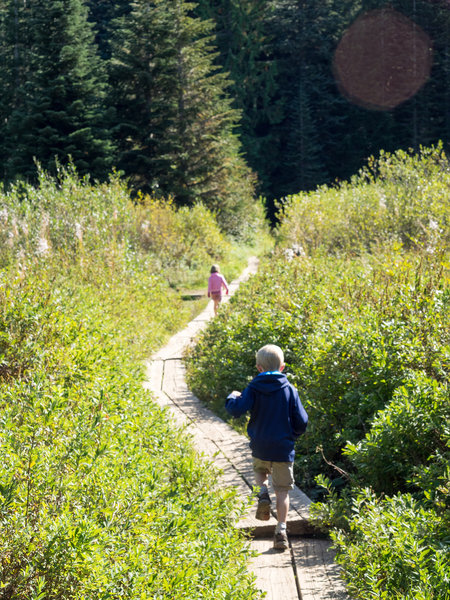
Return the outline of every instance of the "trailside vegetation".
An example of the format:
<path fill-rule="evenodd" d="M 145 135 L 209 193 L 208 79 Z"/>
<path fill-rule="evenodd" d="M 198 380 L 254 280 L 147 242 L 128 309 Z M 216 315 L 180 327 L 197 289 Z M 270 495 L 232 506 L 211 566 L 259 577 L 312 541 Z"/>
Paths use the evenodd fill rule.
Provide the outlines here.
<path fill-rule="evenodd" d="M 348 589 L 353 598 L 447 599 L 450 570 L 450 439 L 449 424 L 450 319 L 449 204 L 450 164 L 441 147 L 422 149 L 422 153 L 384 153 L 349 182 L 293 196 L 279 209 L 278 248 L 200 338 L 187 357 L 189 384 L 194 391 L 226 419 L 223 403 L 230 389 L 242 389 L 255 374 L 255 351 L 268 341 L 284 348 L 289 378 L 297 387 L 310 417 L 307 433 L 298 440 L 295 468 L 297 482 L 317 500 L 313 510 L 318 526 L 331 530 Z M 243 431 L 245 419 L 235 425 Z"/>
<path fill-rule="evenodd" d="M 187 435 L 173 424 L 144 388 L 143 360 L 192 317 L 192 308 L 176 291 L 177 286 L 205 285 L 211 262 L 219 261 L 227 275 L 233 252 L 232 244 L 224 238 L 213 215 L 202 205 L 180 209 L 162 199 L 143 196 L 133 202 L 125 185 L 116 177 L 99 186 L 79 178 L 73 170 L 60 168 L 56 179 L 40 170 L 38 186 L 18 185 L 0 194 L 0 450 L 0 595 L 5 598 L 73 600 L 123 598 L 200 599 L 206 597 L 253 600 L 259 596 L 246 569 L 249 554 L 248 543 L 232 524 L 236 511 L 234 492 L 217 489 L 215 467 L 199 460 Z"/>
<path fill-rule="evenodd" d="M 92 28 L 88 22 L 88 10 L 82 0 L 60 0 L 51 2 L 36 0 L 29 3 L 3 2 L 0 8 L 0 51 L 2 59 L 0 67 L 1 113 L 0 135 L 3 141 L 0 145 L 1 181 L 34 180 L 37 172 L 36 159 L 46 170 L 56 173 L 57 162 L 73 161 L 81 175 L 89 174 L 96 178 L 106 178 L 113 164 L 113 145 L 109 132 L 111 112 L 106 103 L 107 82 L 105 65 L 98 56 Z"/>

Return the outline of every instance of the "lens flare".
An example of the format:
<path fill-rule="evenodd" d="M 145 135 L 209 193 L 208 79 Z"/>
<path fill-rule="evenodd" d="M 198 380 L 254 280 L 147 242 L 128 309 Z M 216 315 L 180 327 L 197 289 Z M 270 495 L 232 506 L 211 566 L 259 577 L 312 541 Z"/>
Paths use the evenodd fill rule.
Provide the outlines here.
<path fill-rule="evenodd" d="M 333 62 L 334 75 L 341 92 L 349 101 L 369 109 L 378 110 L 391 110 L 416 94 L 429 78 L 432 65 L 432 43 L 430 38 L 419 26 L 406 16 L 391 8 L 383 8 L 368 12 L 357 18 L 344 34 L 335 51 Z"/>

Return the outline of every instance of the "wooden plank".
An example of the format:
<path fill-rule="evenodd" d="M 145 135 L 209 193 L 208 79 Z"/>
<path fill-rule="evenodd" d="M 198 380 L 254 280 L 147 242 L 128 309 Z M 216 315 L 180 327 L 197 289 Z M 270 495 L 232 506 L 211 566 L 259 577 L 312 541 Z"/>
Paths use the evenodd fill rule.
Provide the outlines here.
<path fill-rule="evenodd" d="M 256 576 L 258 589 L 266 593 L 265 600 L 299 600 L 299 596 L 292 564 L 291 553 L 288 551 L 281 551 L 273 549 L 273 543 L 272 538 L 260 540 L 253 540 L 251 544 L 252 549 L 257 552 L 257 556 L 251 560 L 249 568 Z"/>
<path fill-rule="evenodd" d="M 302 600 L 349 600 L 345 587 L 339 575 L 339 567 L 334 561 L 334 552 L 330 549 L 331 544 L 328 540 L 290 538 Z"/>
<path fill-rule="evenodd" d="M 160 391 L 162 387 L 164 364 L 163 360 L 151 360 L 146 362 L 146 379 L 144 382 L 144 388 L 154 391 Z"/>

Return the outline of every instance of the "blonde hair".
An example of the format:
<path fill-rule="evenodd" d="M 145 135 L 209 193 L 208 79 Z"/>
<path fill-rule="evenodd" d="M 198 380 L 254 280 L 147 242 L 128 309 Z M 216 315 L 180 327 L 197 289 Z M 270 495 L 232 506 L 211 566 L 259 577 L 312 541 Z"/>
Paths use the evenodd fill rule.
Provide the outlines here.
<path fill-rule="evenodd" d="M 284 363 L 284 356 L 283 352 L 280 347 L 272 344 L 268 344 L 259 349 L 256 354 L 256 364 L 262 368 L 266 371 L 274 371 L 279 370 Z"/>

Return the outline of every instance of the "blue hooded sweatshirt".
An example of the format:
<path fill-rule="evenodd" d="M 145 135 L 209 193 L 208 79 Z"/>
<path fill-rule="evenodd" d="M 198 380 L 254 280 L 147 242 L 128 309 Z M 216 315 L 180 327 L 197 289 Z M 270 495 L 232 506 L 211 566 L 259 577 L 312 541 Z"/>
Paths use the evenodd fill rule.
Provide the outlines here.
<path fill-rule="evenodd" d="M 226 401 L 226 409 L 233 417 L 238 417 L 250 410 L 250 418 L 247 428 L 250 439 L 250 446 L 253 456 L 262 460 L 278 462 L 293 462 L 295 454 L 295 439 L 306 430 L 308 418 L 295 388 L 288 381 L 286 376 L 280 372 L 265 372 L 255 377 L 241 394 L 230 394 Z"/>

